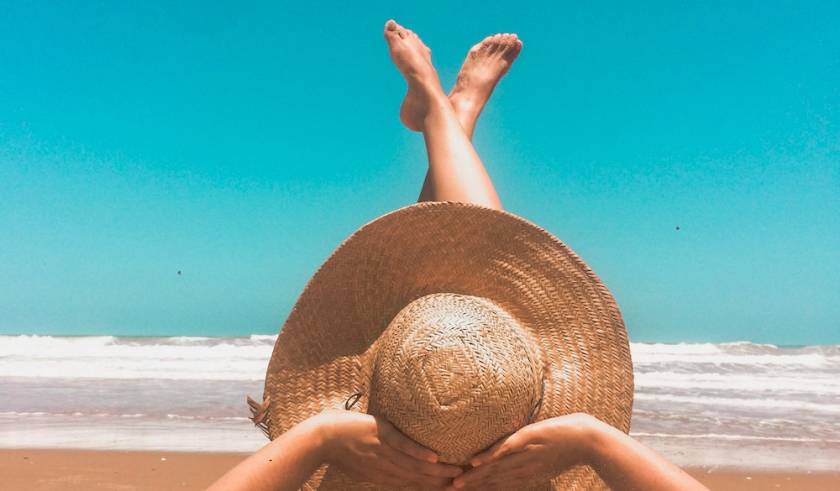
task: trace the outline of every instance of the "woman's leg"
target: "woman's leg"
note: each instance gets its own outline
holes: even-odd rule
[[[474,203],[497,209],[502,209],[501,203],[491,180],[482,162],[462,127],[451,105],[446,97],[435,97],[430,103],[423,121],[423,133],[428,155],[429,166],[427,177],[430,201],[453,201]]]
[[[488,38],[471,50],[454,89],[449,97],[444,94],[431,61],[429,50],[415,34],[392,21],[386,24],[385,36],[394,61],[409,83],[409,91],[401,112],[402,121],[408,126],[423,131],[429,160],[429,168],[419,200],[471,202],[501,210],[501,204],[491,180],[469,138],[478,116],[493,88],[518,53],[522,44],[512,35],[499,35]]]
[[[448,97],[457,118],[467,137],[472,141],[475,125],[482,110],[499,80],[506,73],[521,50],[522,43],[515,34],[497,34],[488,37],[470,49],[460,71],[455,85]],[[418,201],[433,201],[440,200],[438,191],[431,176],[431,167],[426,174]]]

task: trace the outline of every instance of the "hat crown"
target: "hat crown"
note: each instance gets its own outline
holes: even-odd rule
[[[411,302],[396,315],[379,341],[371,384],[369,412],[384,416],[409,437],[440,454],[442,461],[465,465],[471,456],[487,447],[503,436],[528,423],[542,395],[543,371],[539,350],[527,330],[500,306],[485,298],[451,293],[438,293],[424,296]]]

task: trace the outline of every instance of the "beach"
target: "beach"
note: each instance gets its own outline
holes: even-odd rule
[[[240,337],[170,337],[164,338],[0,336],[0,473],[5,489],[201,489],[268,440],[249,422],[246,395],[259,400],[266,367],[276,336],[257,335]],[[712,489],[840,489],[840,346],[782,347],[744,343],[649,344],[631,343],[636,389],[631,434],[692,473]]]
[[[714,490],[840,490],[840,2],[448,2],[218,2],[152,0],[3,2],[0,23],[0,154],[0,490],[201,490],[281,435],[265,465],[298,464],[289,449],[325,448],[322,465],[350,461],[334,488],[378,465],[434,473],[390,447],[428,446],[445,463],[462,463],[493,448],[534,450],[506,462],[521,472],[483,465],[488,482],[515,476],[514,488],[562,471],[556,462],[589,462],[601,472],[684,488],[692,481],[671,463]]]
[[[101,451],[79,450],[29,450],[0,450],[0,475],[4,476],[3,489],[11,491],[88,490],[94,489],[127,491],[132,490],[203,490],[227,469],[244,458],[246,454],[230,453]],[[696,478],[713,490],[790,490],[807,491],[840,489],[840,473],[718,471],[706,469],[686,469]]]

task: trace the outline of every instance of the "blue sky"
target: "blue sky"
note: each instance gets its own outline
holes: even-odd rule
[[[786,2],[611,3],[509,2],[335,3],[271,2],[248,5],[153,1],[129,2],[16,3],[0,11],[0,245],[0,333],[210,335],[276,332],[310,275],[340,241],[364,222],[416,199],[426,168],[422,139],[401,127],[396,116],[405,85],[389,61],[380,30],[390,16],[416,30],[430,45],[443,82],[449,87],[469,46],[490,33],[517,32],[525,43],[521,57],[500,85],[480,121],[474,140],[507,209],[546,227],[582,255],[616,295],[634,341],[704,341],[747,340],[785,344],[840,343],[840,39],[838,3]]]

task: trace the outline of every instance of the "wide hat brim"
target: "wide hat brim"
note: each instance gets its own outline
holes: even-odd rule
[[[407,304],[427,294],[448,292],[488,298],[501,306],[531,332],[540,347],[545,365],[545,386],[541,405],[535,421],[577,412],[585,412],[625,432],[629,431],[633,394],[633,371],[627,335],[616,301],[595,274],[569,247],[540,227],[513,214],[472,204],[448,202],[422,202],[398,209],[367,223],[345,240],[310,278],[279,334],[267,370],[263,404],[252,404],[255,417],[272,440],[303,420],[326,409],[341,409],[352,394],[364,392],[370,379],[372,348],[395,315]],[[546,487],[557,489],[606,489],[591,468],[581,465],[554,477]],[[368,485],[354,484],[339,471],[322,467],[306,486],[312,489],[369,489]],[[359,404],[354,409],[365,410],[367,404]]]

